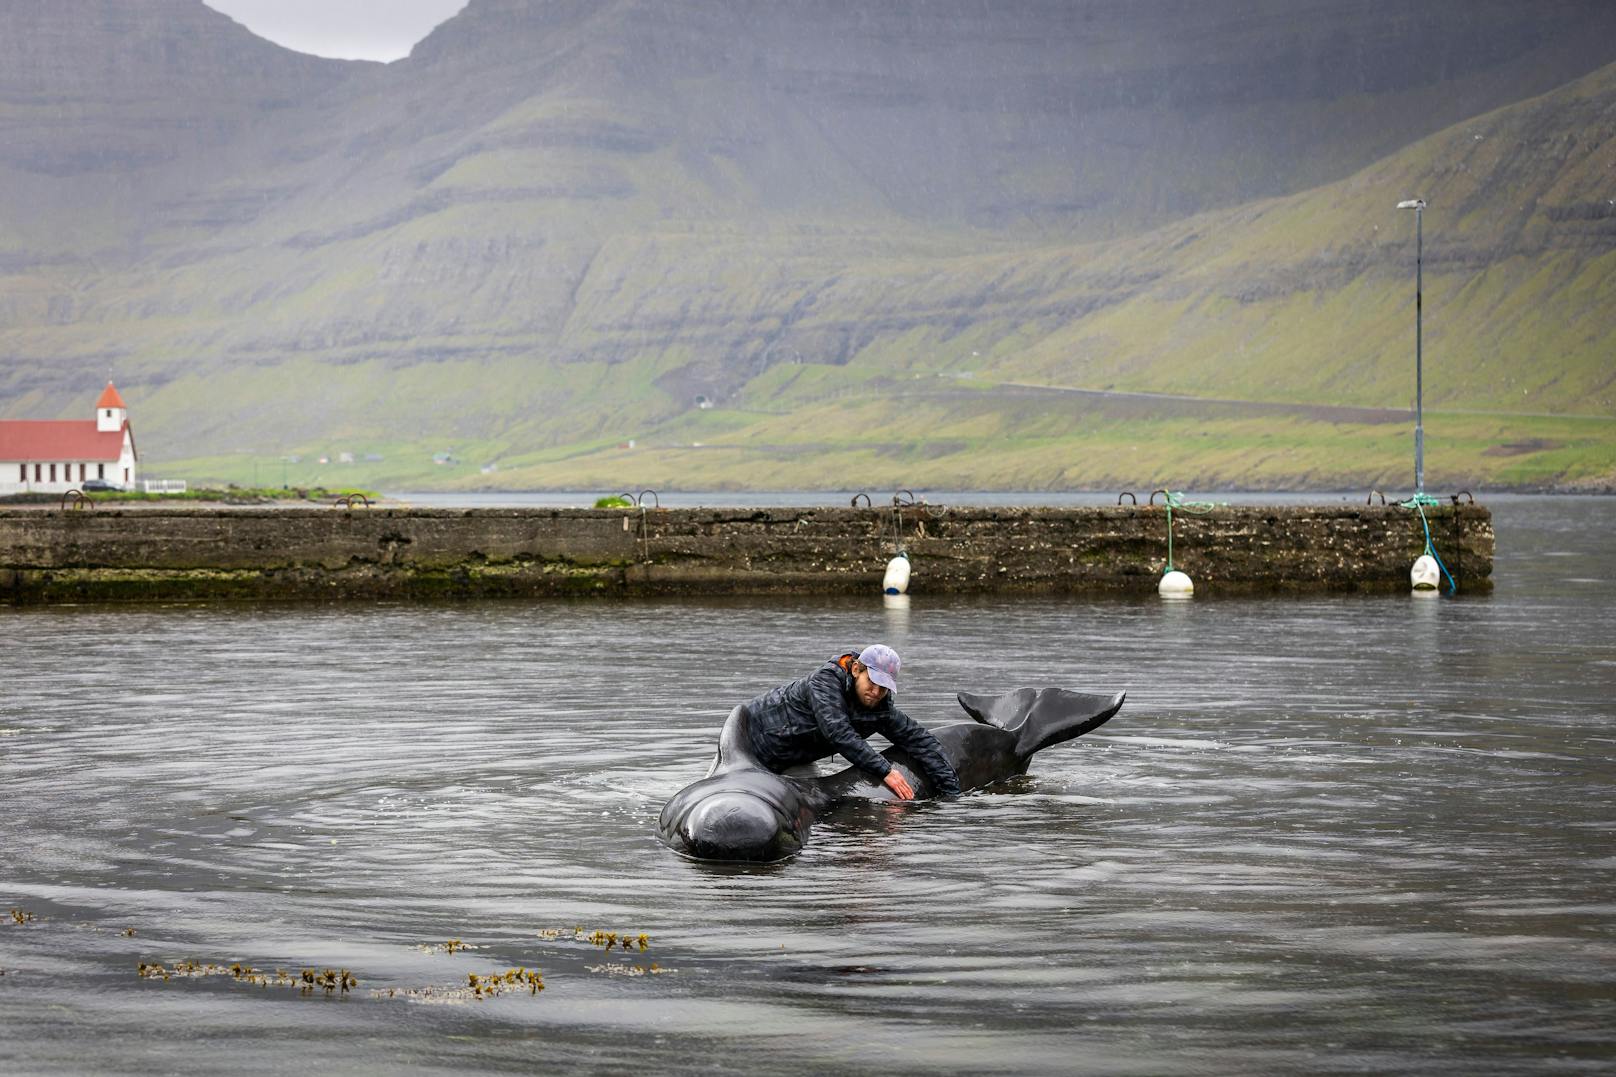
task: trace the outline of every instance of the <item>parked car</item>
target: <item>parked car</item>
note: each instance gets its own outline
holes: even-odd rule
[[[121,491],[122,487],[116,484],[99,479],[82,481],[79,488],[84,492],[114,492]]]

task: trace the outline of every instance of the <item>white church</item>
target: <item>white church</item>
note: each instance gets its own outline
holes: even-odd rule
[[[97,402],[93,420],[0,420],[0,495],[22,493],[64,493],[91,481],[130,490],[137,481],[138,456],[125,402],[110,380]]]

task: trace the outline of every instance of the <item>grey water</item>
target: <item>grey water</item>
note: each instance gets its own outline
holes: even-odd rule
[[[0,608],[0,1071],[11,1073],[601,1072],[892,1073],[1608,1072],[1616,1058],[1616,621],[1609,566],[1616,500],[1523,497],[1496,499],[1496,587],[1490,595],[981,600],[916,595],[906,610],[859,593],[832,600]],[[1120,715],[1095,734],[1037,755],[1027,776],[950,803],[851,806],[820,820],[802,854],[778,865],[741,868],[688,862],[658,843],[653,826],[663,800],[703,772],[728,707],[848,646],[886,640],[905,656],[899,703],[929,725],[961,718],[952,693],[1045,684],[1130,694]],[[216,974],[235,962],[259,970],[350,969],[358,985],[328,993]],[[476,998],[468,976],[538,968],[546,985]],[[137,965],[184,961],[215,974],[140,977]],[[589,941],[597,929],[635,938],[628,952]]]

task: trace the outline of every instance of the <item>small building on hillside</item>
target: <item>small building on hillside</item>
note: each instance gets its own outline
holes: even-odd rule
[[[110,380],[96,403],[94,418],[86,420],[0,420],[0,495],[22,493],[62,493],[89,483],[101,482],[129,490],[137,481],[138,457],[125,403]]]

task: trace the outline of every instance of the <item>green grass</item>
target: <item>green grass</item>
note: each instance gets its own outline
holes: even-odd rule
[[[97,502],[157,502],[180,501],[216,502],[264,502],[325,499],[358,496],[374,499],[379,495],[373,490],[357,487],[267,487],[257,486],[245,487],[232,484],[222,486],[189,488],[185,492],[169,493],[149,493],[142,491],[107,491],[88,493],[85,497]]]
[[[752,416],[748,422],[710,411],[675,437],[638,439],[634,449],[597,442],[563,446],[482,474],[477,468],[432,465],[422,446],[419,466],[360,464],[343,467],[344,484],[391,491],[446,489],[671,489],[962,488],[1043,490],[1188,488],[1203,489],[1381,489],[1391,493],[1412,488],[1412,422],[1323,422],[1296,415],[1162,415],[1143,404],[1081,410],[1058,398],[1020,402],[1007,417],[1002,406],[964,392],[953,398],[917,402],[899,397],[845,400],[787,416]],[[1593,488],[1616,486],[1616,421],[1571,417],[1547,418],[1435,412],[1426,413],[1428,489]],[[161,470],[180,476],[193,466],[247,471],[251,461],[236,459],[205,464],[176,461]]]

